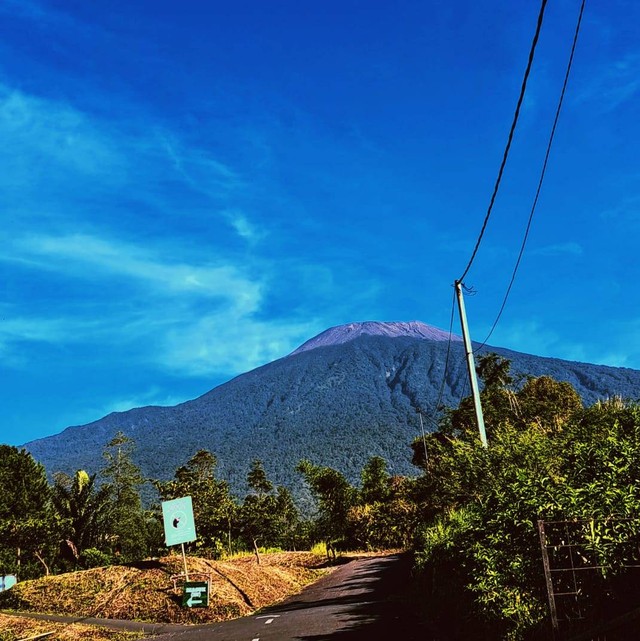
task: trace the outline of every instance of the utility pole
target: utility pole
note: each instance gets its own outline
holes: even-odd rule
[[[483,415],[478,387],[474,360],[471,342],[468,329],[461,282],[456,280],[454,284],[457,298],[461,323],[469,376],[477,423],[482,444],[485,448],[488,446]]]

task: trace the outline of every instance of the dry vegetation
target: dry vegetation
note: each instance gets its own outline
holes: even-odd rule
[[[141,633],[110,630],[106,628],[76,623],[70,625],[62,623],[53,623],[45,621],[38,621],[0,613],[0,641],[15,641],[28,639],[53,632],[53,634],[41,638],[53,641],[82,641],[86,640],[97,641],[135,641],[141,638]]]
[[[171,577],[183,571],[182,556],[174,555],[137,565],[104,567],[19,583],[10,590],[0,595],[0,608],[26,612],[34,612],[83,617],[112,618],[161,623],[200,624],[226,620],[242,616],[279,601],[296,592],[326,571],[325,558],[309,553],[262,554],[260,566],[252,555],[222,562],[193,557],[188,558],[189,580],[206,580],[202,575],[209,575],[211,584],[208,608],[182,608],[181,603],[181,585],[179,579],[176,590]],[[11,641],[52,630],[61,625],[6,616],[0,617],[0,641]],[[132,638],[120,632],[98,631],[91,626],[88,636],[81,628],[88,627],[74,624],[72,634],[47,638],[71,641],[82,638],[118,640]]]

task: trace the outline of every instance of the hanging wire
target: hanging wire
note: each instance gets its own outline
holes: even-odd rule
[[[576,48],[584,11],[586,0],[582,0],[575,30],[570,54],[561,92],[557,106],[553,123],[535,195],[532,205],[525,232],[517,259],[513,270],[512,275],[499,311],[493,324],[488,334],[480,346],[473,350],[476,352],[484,347],[493,333],[501,317],[504,310],[517,274],[521,260],[523,256],[545,176],[552,146],[564,99]]]
[[[440,386],[435,408],[436,413],[440,411],[448,370],[451,348],[453,332],[453,326],[455,307],[455,290],[452,299],[451,311],[450,318],[449,333],[445,363],[442,380]]]
[[[441,405],[449,366],[453,332],[453,326],[455,307],[455,291],[452,300],[449,328],[446,354],[444,368],[437,398],[435,405],[431,413],[424,416],[437,430],[440,426],[437,417],[441,410]],[[419,415],[425,456],[425,462],[428,458],[426,439],[423,422],[423,415],[420,407],[417,411]]]
[[[475,258],[492,212],[507,160],[525,93],[528,79],[531,70],[535,52],[543,21],[547,0],[542,0],[537,22],[536,29],[530,50],[528,62],[523,79],[517,104],[500,167],[488,208],[480,233],[470,259],[462,275],[457,282],[462,282],[470,269]]]

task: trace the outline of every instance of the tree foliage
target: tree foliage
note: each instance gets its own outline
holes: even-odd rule
[[[287,547],[291,543],[295,548],[295,541],[299,520],[299,515],[289,491],[283,487],[274,488],[273,483],[268,479],[261,461],[256,459],[252,461],[247,480],[250,491],[245,497],[239,512],[239,523],[241,535],[247,545],[253,548],[258,562],[260,562],[259,547]]]
[[[59,529],[59,522],[55,514],[51,498],[51,489],[48,483],[44,467],[35,461],[26,450],[6,445],[0,445],[0,572],[17,574],[21,578],[29,578],[37,575],[42,568],[48,573],[50,564],[55,555]]]
[[[106,464],[101,473],[106,482],[104,487],[110,501],[108,517],[109,528],[108,532],[109,552],[117,558],[126,562],[146,557],[149,547],[147,517],[142,507],[140,488],[145,482],[138,467],[134,462],[132,457],[135,446],[134,440],[119,431],[105,446],[103,454]]]
[[[348,523],[349,510],[355,501],[356,494],[355,490],[341,473],[331,468],[314,464],[307,459],[303,459],[296,468],[303,476],[317,502],[318,512],[315,524],[318,537],[326,543],[328,550],[334,550],[335,544],[347,541],[349,532]]]
[[[215,471],[217,460],[214,454],[206,450],[198,450],[186,464],[177,469],[173,480],[164,482],[153,482],[164,501],[191,495],[198,539],[190,546],[192,550],[215,557],[219,556],[225,548],[230,548],[233,522],[235,518],[236,507],[230,495],[227,483],[216,478]]]
[[[52,492],[53,503],[61,520],[62,548],[62,556],[76,565],[85,551],[92,548],[97,549],[105,546],[108,542],[109,524],[111,509],[109,486],[96,487],[96,473],[90,476],[85,470],[78,470],[72,478],[61,472],[55,474]]]
[[[506,388],[505,366],[501,363],[500,374],[483,392],[489,447],[480,447],[468,399],[449,412],[439,431],[427,437],[427,458],[421,441],[414,443],[414,460],[425,472],[418,482],[419,495],[426,521],[420,533],[419,559],[433,589],[429,599],[435,618],[439,614],[459,623],[462,638],[511,639],[542,638],[547,614],[547,599],[536,520],[593,519],[589,545],[607,574],[622,574],[628,540],[640,532],[640,405],[616,400],[602,402],[585,409],[572,386],[546,377],[530,378],[518,389]],[[484,372],[496,373],[495,360]],[[614,525],[620,517],[634,519]]]

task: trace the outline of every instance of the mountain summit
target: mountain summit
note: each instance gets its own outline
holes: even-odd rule
[[[364,321],[351,323],[330,328],[309,340],[295,350],[291,355],[321,347],[340,345],[356,339],[364,335],[371,336],[381,336],[391,338],[403,337],[423,340],[444,341],[449,340],[450,333],[419,321],[397,322]],[[462,338],[456,335],[451,335],[451,340],[461,342]]]

